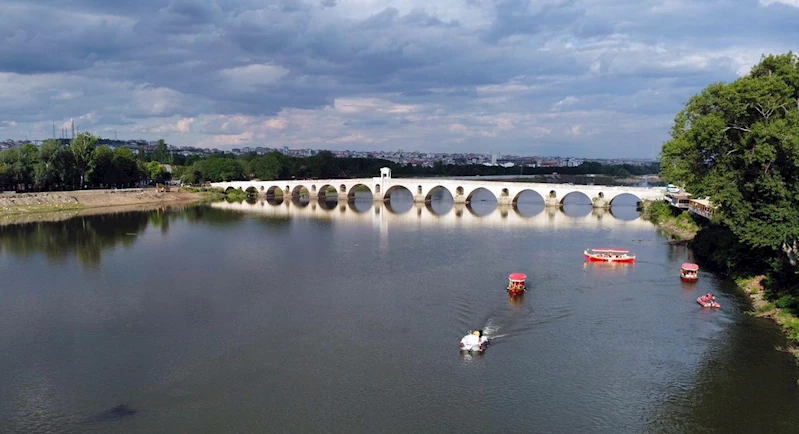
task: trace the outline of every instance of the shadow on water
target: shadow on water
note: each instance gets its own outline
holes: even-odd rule
[[[708,332],[708,339],[714,340],[712,353],[701,361],[695,373],[684,381],[684,388],[667,391],[670,397],[650,423],[653,432],[668,433],[741,432],[796,433],[799,426],[799,411],[786,412],[784,408],[799,409],[799,368],[792,357],[787,357],[780,351],[775,351],[774,342],[787,348],[787,339],[768,319],[757,318],[744,312],[734,312],[742,319],[731,324],[723,339]],[[737,302],[744,305],[750,303],[731,281],[723,284],[724,292],[733,294],[738,298]],[[779,406],[773,406],[774,396],[789,400]],[[720,311],[709,311],[710,315],[721,316]],[[744,411],[731,411],[731,409],[747,409]],[[732,309],[731,305],[722,309]]]

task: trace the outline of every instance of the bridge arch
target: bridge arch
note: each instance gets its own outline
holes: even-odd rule
[[[337,200],[338,195],[338,191],[335,187],[330,184],[325,184],[321,186],[317,192],[319,198],[325,200],[329,198],[336,198]]]
[[[483,187],[477,187],[468,192],[468,194],[466,197],[466,202],[467,204],[471,203],[476,195],[480,196],[484,196],[487,198],[479,201],[488,201],[488,195],[494,198],[496,202],[498,199],[497,195],[492,192],[488,189]]]
[[[440,197],[443,199],[448,196],[450,200],[454,201],[454,197],[451,191],[447,188],[441,185],[436,185],[429,189],[425,197],[425,202],[431,202],[436,196],[441,195]]]
[[[480,217],[488,215],[495,211],[499,204],[499,199],[495,193],[488,189],[482,187],[478,187],[470,191],[466,199],[466,208],[472,215]],[[491,200],[492,197],[495,200]]]
[[[285,196],[285,191],[276,185],[273,185],[266,190],[266,194],[267,198],[271,197],[280,196]]]
[[[368,192],[371,199],[374,195],[373,190],[367,185],[362,183],[358,183],[351,186],[347,192],[348,201],[353,201],[356,199],[356,195],[359,191],[364,192]]]
[[[404,185],[395,185],[390,187],[385,191],[384,196],[384,201],[390,201],[392,194],[397,193],[403,192],[407,192],[407,195],[411,198],[413,198],[413,193]],[[379,195],[379,189],[378,192]]]
[[[231,186],[230,186],[225,189],[225,193],[227,194],[234,190],[235,190],[237,189]]]
[[[634,206],[638,207],[643,200],[637,195],[632,193],[624,192],[613,196],[609,201],[609,206]]]
[[[310,196],[310,192],[307,187],[301,184],[297,184],[291,191],[292,198],[293,197],[308,197]]]
[[[544,203],[545,201],[544,197],[538,191],[531,189],[521,189],[513,198],[512,203],[515,204],[521,201],[524,202],[539,202]]]
[[[570,204],[579,205],[592,205],[592,198],[584,192],[575,190],[568,193],[563,196],[559,201],[560,205],[565,205],[567,198],[571,198],[569,202],[573,202]],[[574,202],[578,200],[580,202]]]
[[[245,192],[249,194],[247,195],[258,195],[258,189],[254,186],[250,186],[246,188]]]

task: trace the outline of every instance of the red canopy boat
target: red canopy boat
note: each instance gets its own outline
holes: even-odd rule
[[[587,261],[614,262],[635,262],[636,254],[630,254],[630,250],[618,249],[599,249],[596,248],[592,249],[585,249],[584,254]]]
[[[699,265],[692,263],[683,263],[680,272],[680,276],[683,281],[694,282],[698,280],[698,275]]]
[[[526,274],[520,273],[512,273],[509,277],[509,284],[507,289],[510,295],[516,295],[522,293],[526,290]]]

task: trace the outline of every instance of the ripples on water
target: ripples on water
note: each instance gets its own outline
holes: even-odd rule
[[[683,247],[669,246],[650,224],[640,221],[633,202],[621,202],[610,211],[593,210],[586,198],[568,197],[563,209],[545,209],[539,197],[524,198],[515,207],[502,207],[479,194],[468,208],[443,197],[421,206],[397,195],[388,206],[362,197],[351,203],[300,200],[236,203],[79,218],[63,222],[0,227],[0,346],[6,350],[0,362],[0,429],[10,432],[607,432],[794,432],[799,423],[796,380],[799,374],[790,357],[772,349],[784,342],[773,324],[745,316],[746,301],[729,283],[703,271],[697,285],[680,283],[676,272],[691,253]],[[640,256],[635,265],[584,264],[581,251],[587,247],[629,247]],[[485,354],[461,355],[456,344],[469,329],[483,328],[495,340]],[[524,296],[510,300],[505,290],[509,272],[526,272],[529,290]],[[702,310],[695,302],[697,294],[714,291],[724,307],[721,311]]]

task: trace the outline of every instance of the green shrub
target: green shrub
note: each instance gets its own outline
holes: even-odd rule
[[[248,195],[248,193],[242,190],[238,189],[234,189],[229,191],[226,193],[228,199],[235,201],[240,202],[247,199]]]

